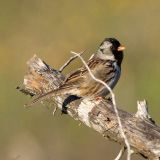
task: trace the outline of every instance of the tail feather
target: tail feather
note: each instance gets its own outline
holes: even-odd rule
[[[49,92],[41,95],[35,98],[30,102],[24,105],[25,107],[29,107],[37,103],[47,99],[51,97],[56,94],[57,94],[57,90],[53,90]]]

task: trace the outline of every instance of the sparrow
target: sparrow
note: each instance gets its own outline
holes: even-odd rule
[[[100,45],[96,53],[92,55],[90,59],[88,60],[87,64],[95,77],[103,81],[109,85],[109,87],[113,89],[114,87],[117,83],[120,77],[121,73],[121,65],[123,58],[123,50],[125,50],[125,47],[121,45],[119,41],[117,39],[113,38],[105,38]],[[66,76],[67,77],[63,84],[57,89],[41,95],[31,101],[31,103],[27,104],[29,106],[46,99],[60,95],[74,95],[78,97],[84,98],[87,97],[91,98],[98,97],[106,97],[109,93],[108,89],[103,85],[98,82],[95,81],[91,76],[85,66],[81,67]]]

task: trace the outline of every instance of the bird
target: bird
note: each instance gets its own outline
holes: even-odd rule
[[[101,43],[96,53],[92,55],[90,59],[88,60],[87,64],[93,74],[96,78],[101,80],[107,84],[112,89],[114,88],[118,81],[120,77],[121,73],[121,66],[123,59],[123,52],[126,48],[122,45],[120,43],[116,38],[105,38]],[[50,98],[55,96],[62,95],[74,95],[81,98],[87,98],[85,97],[92,98],[99,97],[103,98],[107,96],[109,93],[108,89],[103,85],[93,79],[84,65],[76,70],[66,76],[67,77],[64,82],[58,89],[52,90],[50,92],[40,95],[32,100],[30,103],[29,103],[25,105],[30,106],[36,103]]]

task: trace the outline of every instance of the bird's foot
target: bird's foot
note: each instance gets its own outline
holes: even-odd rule
[[[96,101],[102,101],[104,98],[100,96],[97,96],[95,97]]]

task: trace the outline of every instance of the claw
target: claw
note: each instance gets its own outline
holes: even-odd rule
[[[104,98],[100,96],[96,96],[98,97],[95,97],[96,101],[102,101]]]

